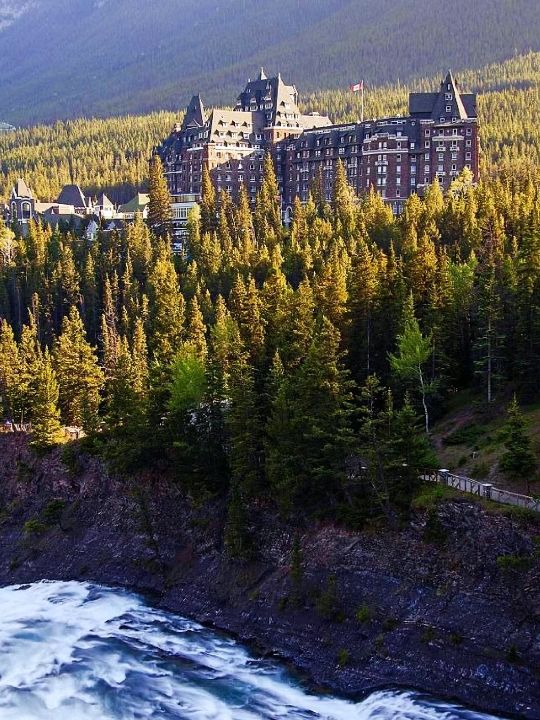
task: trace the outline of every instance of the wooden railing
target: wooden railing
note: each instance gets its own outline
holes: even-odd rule
[[[425,481],[435,482],[455,489],[464,492],[488,499],[495,502],[520,507],[540,513],[540,499],[515,493],[497,488],[490,483],[485,483],[463,476],[456,475],[445,469],[427,472],[422,476]]]

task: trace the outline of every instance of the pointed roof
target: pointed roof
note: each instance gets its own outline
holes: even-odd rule
[[[206,116],[204,106],[200,95],[198,94],[193,96],[187,108],[182,125],[182,129],[185,129],[189,127],[202,127],[206,121]]]
[[[432,112],[434,119],[438,119],[444,117],[449,120],[454,117],[462,120],[467,119],[467,113],[461,98],[461,95],[451,71],[449,70],[444,80],[441,84],[441,88]]]
[[[423,119],[428,119],[439,121],[443,118],[445,122],[449,122],[454,118],[461,120],[477,118],[476,94],[462,94],[459,89],[450,69],[441,84],[439,92],[431,93],[411,93],[409,97],[409,111],[411,116]]]
[[[33,196],[32,192],[23,179],[19,178],[16,183],[11,193],[17,198],[22,198],[33,199]]]
[[[267,78],[263,67],[261,67],[260,70],[258,78],[258,80],[266,80]]]
[[[98,197],[97,201],[97,205],[98,207],[107,208],[114,208],[114,205],[110,199],[103,193]]]
[[[76,208],[86,208],[88,204],[86,199],[81,189],[78,185],[65,185],[62,189],[60,194],[56,202],[61,205],[71,205]]]

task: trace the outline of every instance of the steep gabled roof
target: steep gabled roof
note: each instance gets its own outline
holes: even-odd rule
[[[33,195],[32,192],[24,180],[19,178],[16,183],[13,189],[12,194],[18,198],[33,199]]]
[[[448,71],[447,75],[443,82],[432,112],[434,119],[444,117],[450,119],[454,117],[462,120],[467,119],[467,113],[462,101],[461,96],[452,73]]]
[[[59,204],[67,205],[71,205],[77,208],[87,208],[88,203],[81,189],[78,185],[66,185],[62,190],[56,202]]]
[[[438,93],[411,93],[409,97],[409,110],[411,116],[423,119],[431,119],[438,121],[442,118],[449,122],[454,118],[461,120],[477,117],[476,100],[476,94],[461,94],[451,71],[448,72]]]
[[[202,127],[206,121],[206,116],[203,103],[200,95],[194,95],[191,100],[186,111],[182,125],[182,129],[186,129],[189,127]]]
[[[110,199],[103,193],[98,197],[97,201],[97,205],[98,207],[114,209],[114,205]]]

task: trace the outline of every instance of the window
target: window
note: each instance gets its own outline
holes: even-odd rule
[[[446,93],[445,96],[445,100],[450,101],[453,99],[452,93]]]
[[[430,155],[429,153],[425,153],[425,157],[424,155],[425,160],[429,160],[430,159]]]
[[[466,131],[466,133],[469,137],[472,133],[472,132],[471,128],[467,128]]]
[[[444,154],[439,154],[438,156],[438,160],[441,162],[444,161]]]
[[[467,152],[466,155],[466,159],[468,160],[472,159],[470,158],[472,157],[470,152]]]
[[[457,128],[453,128],[452,131],[452,135],[457,136],[458,134],[458,130]]]
[[[471,147],[472,145],[472,141],[470,140],[466,140],[466,145],[467,147]]]
[[[446,113],[450,113],[452,111],[452,107],[451,105],[447,105],[446,108]]]
[[[411,149],[415,149],[415,143],[413,140],[410,145]]]
[[[401,174],[401,165],[397,165],[396,168],[396,174]]]
[[[453,152],[451,157],[452,159],[453,160],[457,160],[458,155],[457,152]]]
[[[452,164],[452,171],[456,171],[457,170],[457,166],[456,164]]]
[[[429,165],[425,165],[425,173],[429,173],[430,171],[430,167]]]
[[[430,137],[430,130],[425,130],[425,135],[426,137]]]
[[[399,177],[397,178],[396,179],[396,184],[397,186],[401,185],[401,178]]]
[[[425,148],[429,148],[430,146],[430,142],[431,141],[427,140],[425,142]]]

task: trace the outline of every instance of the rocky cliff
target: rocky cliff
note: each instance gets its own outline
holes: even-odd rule
[[[121,481],[110,476],[97,460],[72,451],[36,458],[29,452],[24,436],[0,436],[0,584],[11,584],[44,579],[76,579],[123,586],[151,594],[155,603],[231,633],[289,661],[315,684],[354,696],[381,687],[404,685],[505,715],[540,718],[540,521],[497,512],[465,498],[441,502],[415,513],[410,522],[397,531],[379,526],[356,534],[328,524],[307,524],[298,529],[281,522],[269,507],[253,507],[254,559],[231,562],[222,548],[224,510],[218,501],[194,508],[173,481],[149,475]],[[296,553],[292,552],[295,536],[301,541]]]

